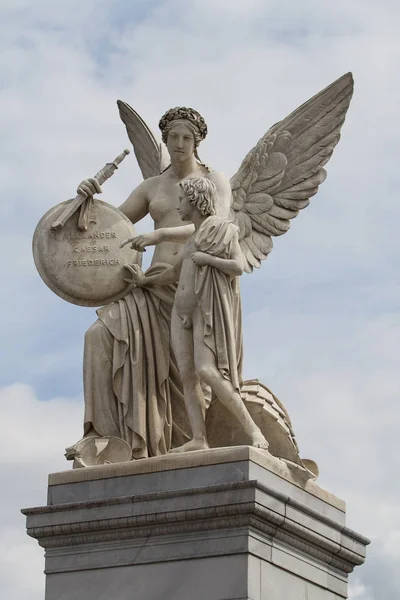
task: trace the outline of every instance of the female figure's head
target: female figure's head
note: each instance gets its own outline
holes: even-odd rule
[[[207,126],[204,119],[198,112],[193,109],[184,107],[177,107],[168,110],[160,120],[159,125],[162,135],[162,140],[166,144],[171,156],[171,160],[178,162],[183,162],[189,158],[192,154],[200,161],[197,151],[197,147],[207,134]]]

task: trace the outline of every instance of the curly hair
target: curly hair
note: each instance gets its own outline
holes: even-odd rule
[[[217,189],[215,185],[211,180],[201,177],[183,179],[179,184],[187,197],[190,203],[197,207],[200,212],[203,216],[216,215],[215,202],[217,194]]]
[[[166,145],[169,132],[176,121],[183,120],[189,126],[193,133],[195,142],[195,147],[197,147],[202,140],[206,137],[208,131],[206,123],[203,117],[195,109],[184,107],[176,107],[168,110],[159,121],[159,125],[162,135],[162,140]]]

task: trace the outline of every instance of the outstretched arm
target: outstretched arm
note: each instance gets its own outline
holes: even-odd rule
[[[152,232],[145,233],[122,241],[120,245],[121,248],[130,243],[132,248],[138,251],[143,251],[146,246],[156,245],[165,241],[172,242],[185,243],[190,236],[195,232],[194,224],[182,225],[183,226],[161,228],[157,229]]]
[[[157,232],[160,236],[162,241],[168,241],[172,242],[185,243],[194,232],[195,228],[193,224],[179,226],[166,228],[160,228]]]
[[[236,234],[232,240],[231,247],[230,258],[226,259],[213,256],[207,253],[201,252],[196,252],[192,254],[192,259],[194,263],[200,266],[207,265],[214,267],[233,277],[242,275],[243,271],[243,259],[242,254],[238,240],[238,235]]]

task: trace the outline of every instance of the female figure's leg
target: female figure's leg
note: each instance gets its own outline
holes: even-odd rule
[[[120,428],[118,410],[118,401],[113,390],[112,367],[113,337],[99,318],[87,331],[85,335],[84,356],[84,373],[83,373],[85,405],[84,430],[84,436],[97,435],[122,437]]]

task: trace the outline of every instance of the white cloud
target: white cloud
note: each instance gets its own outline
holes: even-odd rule
[[[0,564],[1,596],[15,600],[44,600],[44,558],[43,551],[33,539],[28,538],[24,530],[24,517],[19,513],[22,507],[46,505],[47,477],[49,473],[71,468],[71,463],[67,463],[63,455],[64,449],[81,438],[82,403],[75,398],[55,398],[46,402],[40,401],[35,395],[31,387],[22,383],[0,388],[0,405],[2,428],[0,439],[0,470],[2,482],[2,526],[0,530]],[[23,564],[24,577],[17,576],[20,572]]]
[[[349,600],[377,600],[376,597],[371,596],[367,590],[365,586],[357,581],[357,582],[350,584],[349,589]]]
[[[67,446],[71,444],[71,438],[79,439],[79,435],[82,431],[82,405],[77,399],[65,398],[55,398],[47,402],[42,402],[37,399],[32,388],[23,384],[15,384],[0,389],[0,402],[2,418],[2,434],[0,438],[0,464],[6,464],[10,466],[26,465],[27,460],[31,465],[44,460],[49,467],[53,463],[60,465],[60,460],[54,457],[62,455],[63,445]]]
[[[43,600],[45,591],[44,586],[44,577],[43,573],[44,565],[44,551],[39,548],[34,540],[30,540],[23,531],[21,527],[4,527],[0,533],[0,574],[2,595],[5,599],[20,600]]]

